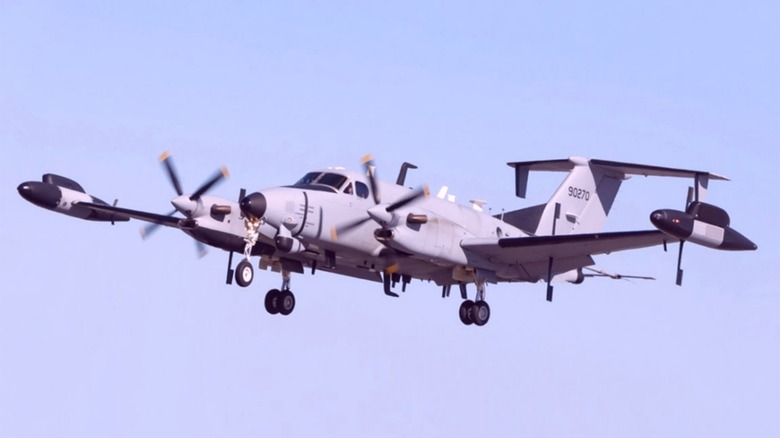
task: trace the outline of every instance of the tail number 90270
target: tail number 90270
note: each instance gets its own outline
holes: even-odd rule
[[[584,199],[582,200],[588,201],[590,196],[590,192],[587,190],[582,189],[570,186],[568,188],[568,195],[575,198],[580,199]]]

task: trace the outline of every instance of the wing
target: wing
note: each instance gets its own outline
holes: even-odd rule
[[[537,277],[539,268],[546,269],[549,258],[556,260],[556,271],[561,272],[578,267],[587,266],[593,263],[590,256],[614,252],[655,246],[679,241],[656,230],[643,231],[619,232],[548,236],[538,236],[491,239],[466,239],[460,244],[467,253],[472,253],[492,264],[508,266],[522,266],[530,277]],[[559,263],[558,261],[569,261],[569,263]]]
[[[162,225],[177,228],[180,218],[152,213],[128,209],[107,205],[84,202],[79,202],[78,205],[97,212],[101,212],[119,214],[135,219]]]

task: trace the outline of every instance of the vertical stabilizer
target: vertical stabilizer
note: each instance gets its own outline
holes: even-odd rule
[[[579,158],[570,158],[573,166],[566,177],[546,205],[535,234],[540,235],[551,235],[554,228],[557,235],[568,234],[594,233],[601,230],[611,209],[622,180],[622,175],[617,175],[607,169],[592,165],[588,160]],[[560,214],[556,220],[555,214],[556,204],[560,204]]]
[[[526,230],[536,235],[551,235],[591,233],[600,231],[611,209],[624,175],[623,173],[606,167],[593,164],[590,160],[577,157],[572,157],[565,160],[556,160],[510,163],[516,170],[516,191],[519,196],[524,197],[529,171],[568,171],[568,175],[547,203],[534,208],[544,207],[534,224],[535,228],[525,227]]]

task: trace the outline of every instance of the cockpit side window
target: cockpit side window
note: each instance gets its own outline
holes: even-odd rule
[[[347,184],[343,191],[343,193],[347,194],[351,194],[350,195],[354,193],[353,186],[350,182],[349,184]]]
[[[364,199],[368,198],[369,194],[369,189],[367,185],[361,182],[357,181],[355,183],[357,196]]]

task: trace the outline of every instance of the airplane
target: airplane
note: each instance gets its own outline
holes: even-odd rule
[[[546,282],[546,300],[553,301],[553,282],[579,283],[590,277],[653,279],[652,277],[611,274],[593,267],[595,255],[662,245],[679,242],[676,284],[682,285],[682,254],[685,241],[715,249],[731,251],[756,250],[758,246],[730,226],[730,217],[724,209],[704,202],[710,181],[728,179],[709,172],[573,157],[562,159],[506,163],[515,171],[515,195],[525,199],[530,172],[559,172],[568,174],[546,203],[494,215],[484,212],[484,201],[474,200],[470,206],[456,203],[444,187],[435,197],[426,186],[411,188],[405,186],[407,171],[417,166],[404,162],[395,183],[377,179],[373,157],[363,157],[361,172],[338,167],[313,170],[292,184],[248,193],[242,188],[237,201],[205,194],[229,175],[223,167],[192,193],[185,195],[169,154],[164,153],[160,160],[177,195],[171,202],[175,209],[166,215],[123,208],[87,194],[79,184],[68,178],[47,172],[40,181],[26,181],[16,188],[23,198],[40,207],[85,220],[115,223],[135,219],[150,223],[141,232],[145,238],[160,226],[177,228],[195,239],[199,254],[209,245],[229,252],[226,283],[247,287],[254,281],[254,266],[282,274],[281,288],[268,290],[263,304],[269,314],[290,315],[297,304],[291,288],[291,274],[323,271],[381,283],[384,294],[397,298],[396,286],[399,282],[403,293],[413,279],[433,282],[442,288],[442,297],[449,297],[452,286],[457,286],[463,301],[459,309],[459,320],[466,325],[485,326],[492,314],[486,299],[487,284],[522,282]],[[689,188],[685,211],[659,208],[649,215],[655,230],[601,232],[622,183],[635,175],[694,179],[694,186]],[[233,269],[233,253],[243,256]],[[477,288],[470,300],[467,284]]]

